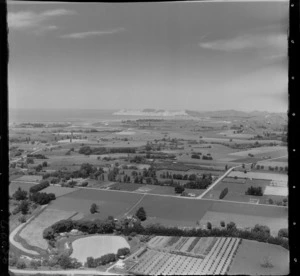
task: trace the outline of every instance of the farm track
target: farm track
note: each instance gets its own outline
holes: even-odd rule
[[[123,215],[126,215],[130,213],[143,199],[146,195],[147,194],[143,194],[143,195],[129,210]]]
[[[13,230],[9,236],[9,239],[10,243],[20,250],[26,253],[33,255],[39,255],[39,253],[33,250],[31,250],[24,248],[22,244],[14,240],[14,238],[17,234],[21,232],[22,229],[26,227],[26,225],[30,223],[30,222],[44,211],[44,209],[49,205],[44,205],[40,211],[29,219],[26,223],[20,225],[15,229]]]

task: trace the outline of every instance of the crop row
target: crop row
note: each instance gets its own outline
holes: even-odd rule
[[[200,237],[196,237],[190,245],[187,250],[187,252],[191,252],[195,246],[201,238]]]
[[[185,243],[186,243],[189,238],[187,237],[182,237],[179,241],[174,248],[174,250],[176,250],[180,251],[180,250]]]
[[[166,246],[171,247],[171,246],[179,241],[181,237],[177,236],[173,236],[168,242],[166,245]]]

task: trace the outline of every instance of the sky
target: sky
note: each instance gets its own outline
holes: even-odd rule
[[[134,109],[151,108],[175,110],[196,110],[200,111],[233,109],[247,111],[257,110],[275,112],[286,112],[288,108],[288,71],[287,48],[288,16],[288,1],[281,2],[213,3],[208,2],[156,3],[94,3],[8,4],[9,48],[10,52],[9,69],[9,108],[55,108],[78,109]]]

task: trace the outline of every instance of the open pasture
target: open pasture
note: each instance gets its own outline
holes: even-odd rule
[[[234,133],[234,130],[226,130],[228,131],[224,131],[220,133],[218,133],[222,136],[230,138],[245,139],[253,138],[256,136],[252,134],[242,133]]]
[[[276,167],[280,168],[281,167],[286,168],[284,167],[288,166],[288,162],[287,161],[285,162],[281,161],[277,161],[277,159],[269,161],[263,161],[257,162],[257,165],[264,166],[264,168],[268,170],[268,169],[270,166],[275,168]]]
[[[208,221],[215,227],[220,227],[220,221],[224,221],[226,224],[230,222],[235,222],[238,228],[246,228],[250,227],[251,228],[255,226],[255,224],[265,225],[269,227],[272,235],[277,236],[278,232],[281,228],[288,228],[288,221],[287,217],[275,217],[261,216],[259,213],[255,215],[249,215],[233,213],[219,212],[212,211],[208,211],[203,217],[200,221],[200,226],[205,228]]]
[[[219,201],[221,202],[214,202],[211,207],[209,211],[210,211],[233,214],[239,215],[260,216],[274,218],[283,218],[287,219],[288,215],[288,209],[284,207],[275,207],[271,205],[270,206],[266,205],[250,204],[246,204],[238,202],[235,203],[231,202],[223,202]]]
[[[143,199],[130,213],[131,214],[135,213],[139,207],[144,207],[147,214],[147,219],[144,224],[149,224],[158,222],[164,225],[175,226],[196,226],[196,221],[200,219],[211,206],[213,203],[209,201],[205,200],[197,200],[187,199],[183,197],[163,197],[151,195],[146,195]]]
[[[60,210],[70,211],[74,211],[83,213],[91,218],[98,218],[102,219],[106,218],[111,215],[115,217],[120,217],[134,205],[142,196],[141,194],[120,192],[116,191],[111,191],[92,189],[81,189],[75,192],[63,196],[57,199],[51,203],[51,207]],[[90,206],[94,203],[98,204],[99,209],[99,213],[91,215],[90,212]]]
[[[24,175],[20,177],[19,177],[16,179],[15,180],[19,182],[34,182],[38,183],[42,180],[42,176],[40,175]]]
[[[281,158],[279,158],[271,161],[275,162],[282,162],[287,163],[288,161],[288,157],[283,157]]]
[[[237,251],[237,253],[230,268],[228,272],[229,275],[289,275],[289,251],[285,249],[280,246],[271,244],[254,241],[247,240],[243,240]],[[266,257],[269,257],[273,267],[269,268],[262,267],[261,265]]]
[[[287,147],[277,146],[261,146],[263,147],[259,147],[247,150],[235,152],[230,154],[230,155],[240,157],[246,157],[249,155],[247,154],[252,154],[256,157],[265,156],[272,158],[281,157],[279,156],[287,155]]]
[[[57,186],[51,185],[46,188],[42,190],[42,192],[47,193],[54,193],[56,197],[56,198],[70,193],[74,192],[78,190],[77,188],[72,188]]]
[[[116,236],[95,235],[95,236],[86,237],[75,240],[72,244],[73,250],[71,257],[76,259],[80,262],[84,264],[88,257],[98,258],[106,254],[112,253],[117,254],[118,249],[126,247],[126,248],[130,248],[130,246],[124,237]]]
[[[74,170],[79,167],[83,163],[89,163],[93,165],[99,165],[103,163],[101,160],[97,160],[96,156],[93,156],[77,155],[77,154],[73,156],[74,155],[66,156],[67,155],[59,156],[49,156],[49,159],[46,160],[48,164],[47,168],[52,169],[60,169],[63,167],[74,167]]]
[[[111,190],[115,190],[128,191],[134,191],[138,189],[141,185],[140,184],[130,183],[115,183],[109,186],[110,191]]]
[[[170,198],[151,195],[146,195],[143,199],[129,214],[134,214],[139,207],[143,207],[147,213],[147,219],[144,224],[159,223],[170,226],[195,226],[197,221],[201,220],[207,211],[209,211],[233,214],[232,217],[235,215],[250,216],[260,216],[274,218],[282,218],[287,219],[288,213],[287,208],[255,204],[246,204],[242,202],[231,202],[221,201],[219,202],[207,200],[193,199],[181,197],[174,197]]]
[[[264,191],[266,187],[270,184],[271,180],[253,180],[241,178],[237,178],[237,179],[229,177],[227,177],[220,182],[211,190],[205,195],[205,198],[212,199],[219,199],[219,196],[222,190],[226,188],[228,189],[228,193],[226,195],[223,199],[224,200],[242,202],[249,202],[251,198],[256,198],[259,200],[262,198],[248,195],[245,194],[246,190],[251,186],[256,187],[261,187],[263,191]]]
[[[30,188],[35,185],[37,184],[32,183],[16,182],[11,182],[9,185],[9,195],[11,196],[18,190],[19,186],[21,189],[26,191],[29,192]]]
[[[273,173],[255,172],[249,172],[245,173],[241,171],[233,171],[227,176],[232,177],[234,177],[252,179],[269,180],[285,182],[287,183],[288,179],[288,175],[286,174]]]
[[[21,238],[23,238],[29,245],[37,247],[46,250],[48,246],[47,241],[43,237],[43,231],[54,223],[58,221],[63,219],[67,219],[73,216],[77,212],[73,211],[67,211],[50,208],[48,207],[28,224],[23,228],[19,234]]]
[[[270,195],[283,196],[287,197],[288,195],[288,187],[286,186],[287,187],[273,186],[267,186],[265,190],[264,191],[264,195]]]

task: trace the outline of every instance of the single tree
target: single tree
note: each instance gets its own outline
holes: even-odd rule
[[[12,196],[13,198],[19,201],[19,200],[23,200],[27,199],[27,193],[28,195],[27,191],[22,190],[19,186],[17,190]]]
[[[212,225],[211,222],[207,222],[207,229],[211,230],[212,229]]]
[[[91,215],[92,214],[99,212],[98,211],[98,206],[94,203],[93,203],[90,208]]]
[[[184,192],[185,188],[179,185],[175,187],[175,193],[180,193],[180,194]]]
[[[23,200],[23,202],[22,200],[19,206],[19,209],[23,215],[26,215],[28,213],[29,209],[29,202],[27,200]]]
[[[145,221],[147,217],[146,214],[146,213],[143,207],[141,207],[137,210],[136,215],[136,217],[140,219],[141,221]]]

